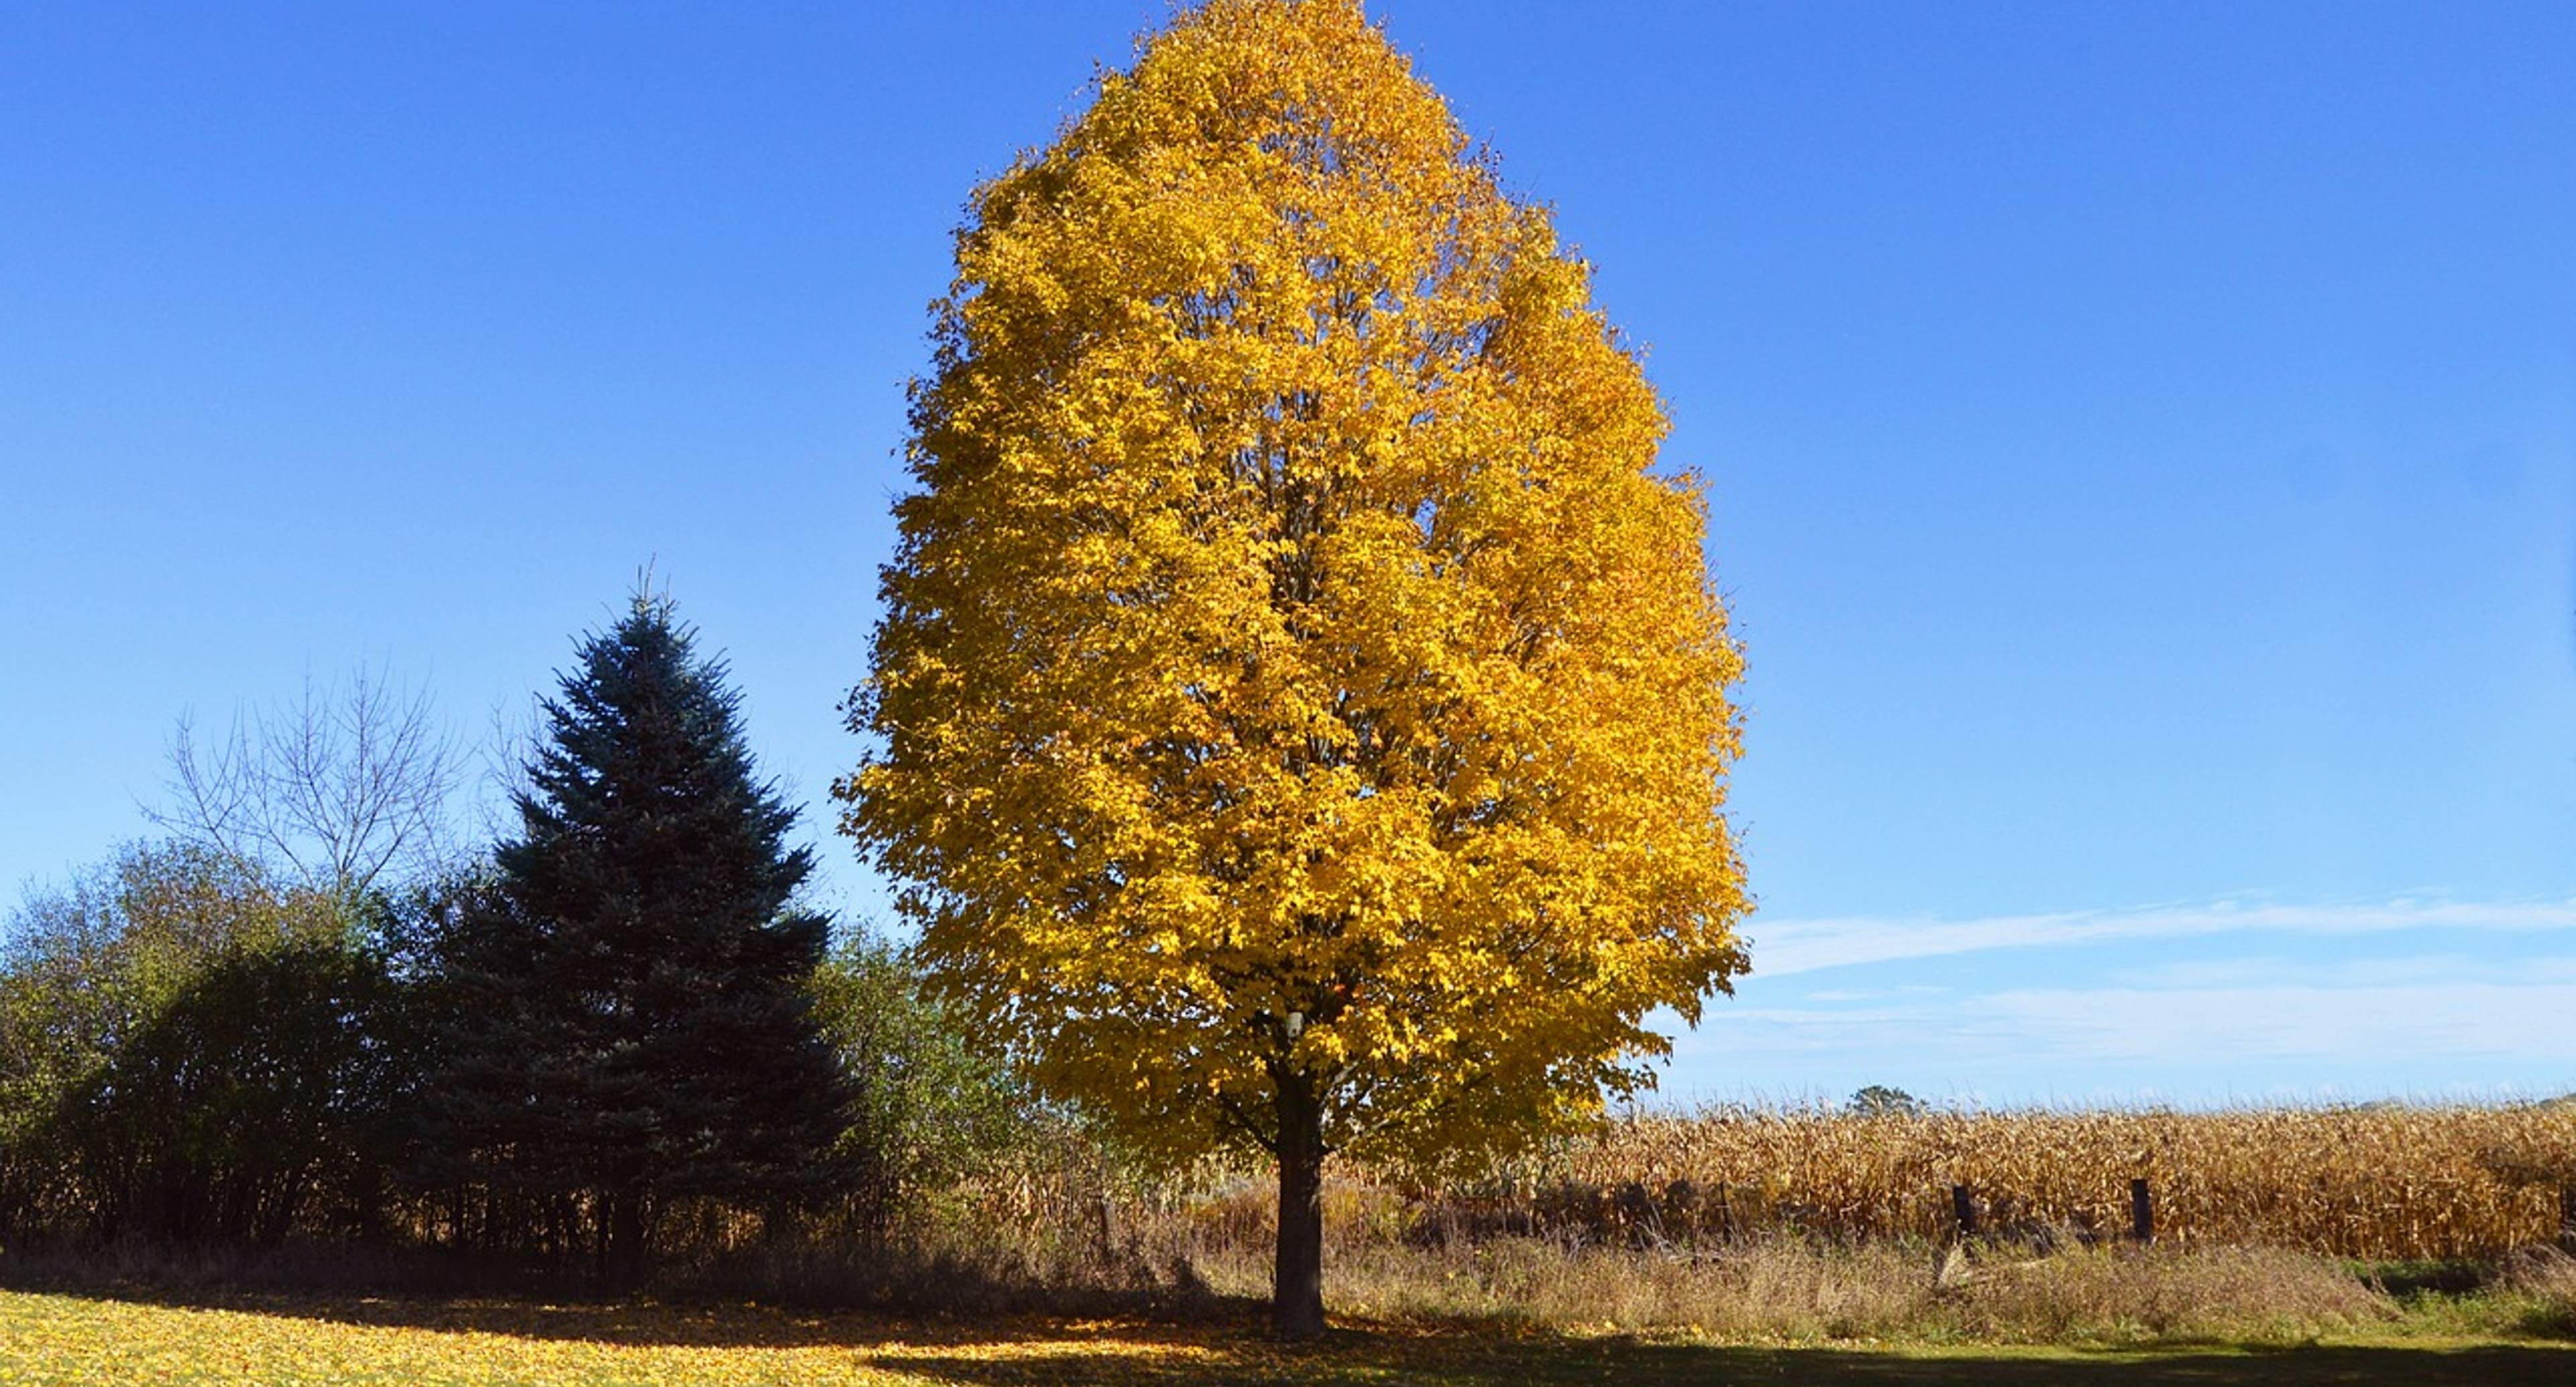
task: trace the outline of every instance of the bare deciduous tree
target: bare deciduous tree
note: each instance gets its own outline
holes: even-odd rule
[[[448,856],[448,803],[467,766],[465,751],[435,717],[429,696],[394,684],[385,674],[360,666],[343,686],[322,690],[308,678],[299,698],[263,710],[237,711],[221,741],[201,744],[192,715],[181,715],[169,744],[169,808],[146,808],[147,817],[168,832],[242,861],[262,864],[342,900],[355,899],[389,872],[404,877],[433,871]]]

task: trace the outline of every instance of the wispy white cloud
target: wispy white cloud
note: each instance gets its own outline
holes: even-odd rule
[[[2397,1096],[2532,1096],[2576,1087],[2576,903],[2467,904],[2405,901],[2373,906],[2299,907],[2245,904],[1949,922],[1822,921],[1770,948],[1735,1002],[1712,1009],[1698,1032],[1679,1035],[1666,1092],[1682,1097],[1847,1093],[1863,1083],[1896,1082],[1926,1095],[1978,1101],[2225,1101]],[[1824,969],[2008,948],[2030,953],[1945,973],[1943,987],[1847,983]],[[2199,946],[2129,949],[2123,944],[2202,935]],[[2368,949],[2320,947],[2320,940],[2377,936]],[[2085,965],[2069,967],[2072,948],[2112,945]],[[1816,975],[1778,988],[1760,986],[1784,973]],[[2208,936],[2245,931],[2218,949]]]
[[[2005,949],[2096,944],[2214,934],[2356,935],[2410,931],[2576,932],[2576,900],[2490,903],[2403,899],[2377,903],[2305,905],[2233,901],[2127,910],[2015,915],[1963,920],[1873,917],[1757,920],[1751,930],[1756,977],[1776,978],[1838,967]]]
[[[2007,991],[1979,998],[1957,1020],[1965,1035],[2046,1053],[2059,1060],[2150,1060],[2162,1063],[2295,1059],[2356,1059],[2374,1055],[2469,1060],[2563,1054],[2576,1033],[2576,984],[2474,982],[2400,986],[2274,986],[2190,989],[2076,989]]]
[[[2126,984],[2138,988],[2207,990],[2272,986],[2297,986],[2339,989],[2386,987],[2422,988],[2436,984],[2532,985],[2542,983],[2576,983],[2576,956],[2493,958],[2459,950],[2350,958],[2275,955],[2175,960],[2134,969]],[[1812,1001],[1822,994],[1809,992],[1804,999]]]
[[[1844,1094],[1866,1082],[1898,1082],[1922,1094],[2013,1102],[2080,1096],[2117,1101],[2178,1096],[2193,1102],[2338,1093],[2371,1097],[2563,1092],[2576,1083],[2576,975],[2554,969],[2532,982],[2466,981],[2357,985],[2286,983],[2196,987],[2027,988],[1926,1000],[1916,1005],[1719,1008],[1696,1031],[1680,1035],[1665,1090],[1678,1096]]]

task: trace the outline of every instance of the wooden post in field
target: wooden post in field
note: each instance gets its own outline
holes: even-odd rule
[[[1951,1191],[1954,1216],[1959,1240],[1964,1241],[1974,1237],[1976,1230],[1976,1215],[1969,1187],[1964,1184],[1953,1184]]]
[[[2560,1193],[2560,1224],[2558,1241],[2561,1249],[2572,1254],[2576,1254],[2576,1185],[2562,1186]]]
[[[2134,1238],[2142,1245],[2151,1244],[2154,1239],[2153,1212],[2149,1184],[2145,1178],[2134,1178],[2131,1183],[2131,1207]]]

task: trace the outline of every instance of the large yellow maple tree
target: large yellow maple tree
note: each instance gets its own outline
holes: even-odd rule
[[[875,749],[837,786],[848,834],[900,881],[931,970],[1041,1082],[1175,1158],[1238,1142],[1276,1157],[1282,1192],[1276,1319],[1292,1336],[1321,1328],[1319,1167],[1329,1153],[1432,1165],[1592,1116],[1669,1046],[1643,1023],[1661,1005],[1689,1019],[1746,964],[1734,927],[1749,905],[1722,806],[1740,658],[1703,561],[1704,511],[1695,479],[1656,465],[1667,419],[1637,360],[1591,303],[1588,267],[1556,241],[1546,209],[1511,198],[1443,103],[1351,0],[1209,0],[1154,36],[1053,144],[976,190],[935,327],[933,369],[914,386],[910,470],[870,676],[849,711]]]

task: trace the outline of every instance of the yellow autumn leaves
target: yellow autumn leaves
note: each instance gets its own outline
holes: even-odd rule
[[[418,1301],[293,1303],[257,1310],[199,1309],[134,1302],[0,1291],[0,1387],[97,1387],[101,1384],[151,1384],[155,1387],[342,1387],[373,1383],[420,1387],[734,1387],[787,1383],[799,1387],[907,1387],[964,1380],[1113,1380],[1131,1375],[1122,1365],[1184,1371],[1214,1355],[1200,1344],[1129,1338],[1113,1327],[1047,1325],[964,1340],[942,1330],[841,1317],[808,1321],[749,1307],[474,1305]]]
[[[1184,1156],[1258,1131],[1283,1073],[1320,1087],[1330,1146],[1424,1163],[1591,1110],[1661,1044],[1640,1022],[1657,1005],[1695,1008],[1745,964],[1732,929],[1747,905],[1721,802],[1737,724],[1726,694],[1740,667],[1701,555],[1704,521],[1694,482],[1655,467],[1666,420],[1637,363],[1591,304],[1587,267],[1558,247],[1544,211],[1509,199],[1442,103],[1348,0],[1220,0],[1181,16],[1055,143],[978,191],[938,321],[935,371],[914,388],[913,474],[871,678],[851,714],[880,748],[839,787],[849,831],[902,880],[938,974],[1060,1094],[1080,1097],[1147,1145]]]

